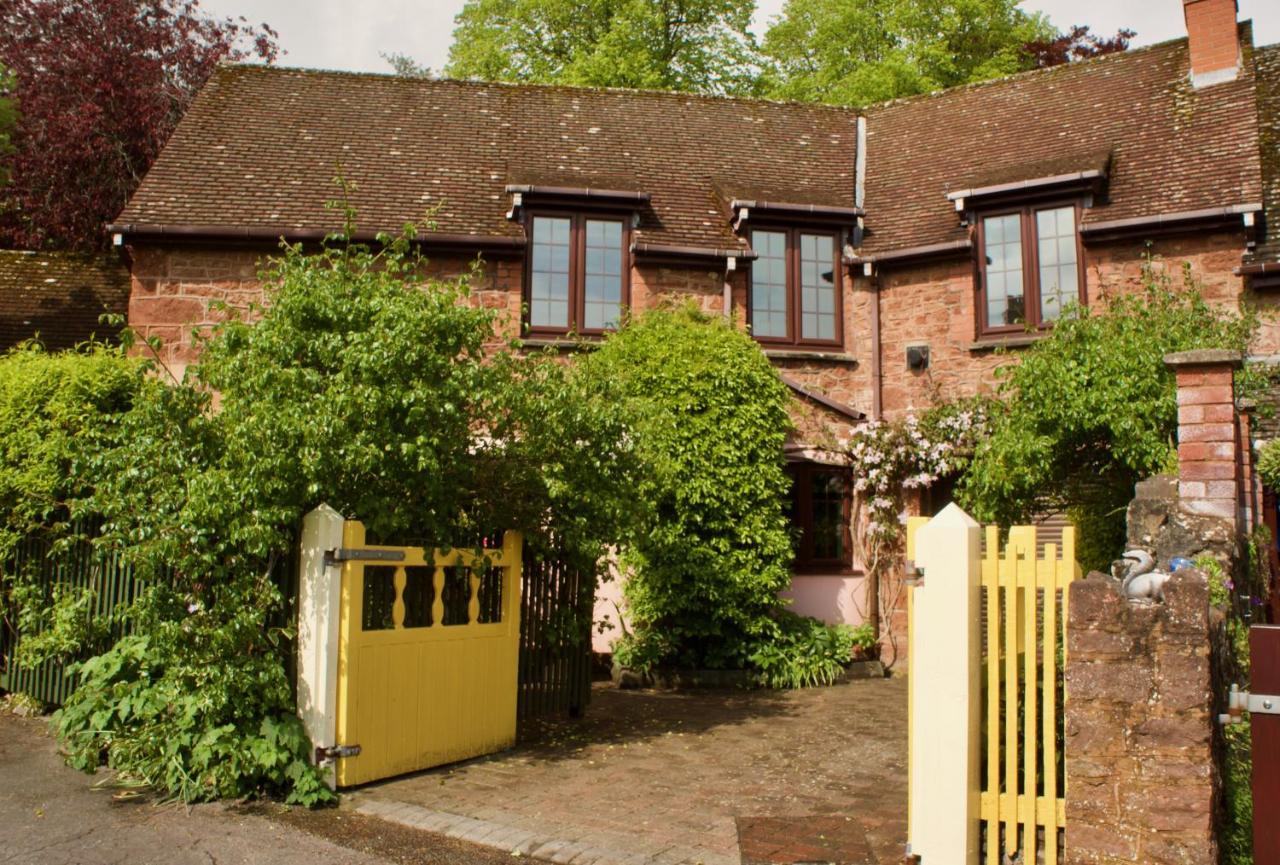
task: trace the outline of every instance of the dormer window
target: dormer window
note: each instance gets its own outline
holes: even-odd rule
[[[978,219],[978,239],[980,282],[978,295],[979,330],[983,335],[1048,327],[1062,315],[1064,309],[1073,302],[1084,302],[1084,295],[1078,226],[1078,208],[1076,204],[1060,204],[1049,206],[1029,206],[1007,211],[981,214]]]
[[[753,228],[750,233],[752,248],[757,255],[751,266],[749,320],[753,336],[762,342],[801,345],[828,346],[840,344],[842,339],[840,291],[840,246],[836,232],[803,228]]]
[[[571,332],[587,334],[601,333],[616,327],[628,298],[628,265],[626,259],[627,222],[623,219],[564,213],[534,213],[529,216],[530,248],[527,297],[529,331],[535,333],[565,334]]]

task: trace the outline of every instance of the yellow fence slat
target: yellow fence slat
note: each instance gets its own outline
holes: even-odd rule
[[[1018,615],[1016,578],[1017,572],[1017,548],[1011,541],[1007,546],[1004,564],[1005,588],[1005,611],[1003,656],[1005,660],[1005,681],[1004,685],[1005,707],[1005,793],[1016,793],[1018,781],[1017,776],[1019,742],[1017,738],[1017,693],[1018,689],[1017,644]],[[1005,834],[1005,852],[1012,857],[1018,850],[1016,811],[1001,813]]]
[[[1052,803],[1057,803],[1057,705],[1056,701],[1057,663],[1057,596],[1056,587],[1058,574],[1056,545],[1048,544],[1045,548],[1045,558],[1049,567],[1049,582],[1044,586],[1043,601],[1043,704],[1041,740],[1043,755],[1043,798]],[[1052,833],[1046,831],[1044,858],[1045,865],[1057,865],[1057,845]]]
[[[988,720],[986,733],[987,753],[986,784],[988,791],[998,791],[1000,787],[1000,732],[998,723],[1000,699],[1000,586],[999,529],[991,525],[986,531],[986,555],[983,566],[983,579],[986,592],[987,638],[987,692],[986,711]],[[986,858],[988,865],[999,865],[1000,860],[998,812],[984,807],[982,811],[987,830]]]
[[[981,738],[987,748],[978,816],[985,831],[984,865],[999,865],[1005,855],[1057,865],[1059,832],[1065,830],[1065,781],[1059,769],[1060,752],[1058,734],[1063,704],[1057,688],[1065,654],[1062,612],[1068,607],[1070,583],[1079,577],[1080,569],[1075,562],[1075,529],[1064,528],[1061,547],[1049,543],[1039,550],[1034,526],[1012,527],[1002,549],[998,527],[987,527],[980,580],[985,601],[984,675],[987,689]],[[1038,849],[1041,830],[1045,839],[1042,852]]]
[[[1021,527],[1019,536],[1021,557],[1019,561],[1020,589],[1023,603],[1022,610],[1022,653],[1024,665],[1023,688],[1023,795],[1034,796],[1036,791],[1038,747],[1037,712],[1037,581],[1036,532],[1034,527]],[[1023,817],[1023,844],[1034,847],[1036,836],[1036,823],[1034,810],[1028,808]]]

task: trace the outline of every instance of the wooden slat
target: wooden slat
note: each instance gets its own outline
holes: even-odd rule
[[[1016,794],[1017,788],[1018,747],[1017,730],[1017,704],[1018,674],[1016,645],[1018,617],[1016,580],[1017,566],[1017,549],[1011,542],[1006,549],[1004,568],[1006,579],[1004,637],[1002,652],[1005,662],[1005,681],[1004,686],[1005,708],[1005,794]],[[1017,812],[1001,812],[1005,837],[1005,852],[1010,856],[1016,854],[1018,847]]]
[[[986,789],[993,798],[1000,788],[1000,744],[999,711],[1001,694],[1000,685],[1000,641],[999,534],[997,526],[986,529],[986,555],[983,568],[983,577],[986,591],[987,629],[987,690],[986,721],[987,759]],[[999,811],[986,811],[986,858],[988,865],[999,865],[1000,858],[999,829]]]
[[[1041,738],[1043,753],[1043,797],[1047,802],[1057,805],[1057,705],[1056,701],[1057,665],[1057,548],[1053,543],[1045,546],[1045,557],[1051,568],[1051,578],[1043,593],[1043,637],[1041,642],[1043,659],[1043,720]],[[1044,865],[1057,865],[1056,825],[1052,831],[1045,831]]]
[[[1020,527],[1021,557],[1019,564],[1019,579],[1023,603],[1022,612],[1022,655],[1024,664],[1023,687],[1023,796],[1035,796],[1039,738],[1036,723],[1037,711],[1037,578],[1036,533],[1033,527]],[[1023,844],[1034,846],[1037,838],[1035,813],[1031,808],[1023,816]]]

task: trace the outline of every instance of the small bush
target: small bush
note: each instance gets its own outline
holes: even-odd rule
[[[631,494],[640,513],[624,536],[624,562],[632,569],[625,587],[633,633],[620,649],[620,655],[642,666],[663,665],[718,669],[746,667],[756,646],[773,636],[773,616],[782,606],[777,593],[790,584],[791,534],[782,506],[789,487],[783,467],[783,446],[789,426],[787,389],[755,342],[724,319],[684,307],[650,312],[626,324],[578,367],[589,391],[622,408],[637,466]]]
[[[815,619],[784,611],[775,615],[773,632],[769,639],[759,642],[750,658],[760,684],[773,688],[799,688],[833,684],[853,658],[856,647],[866,651],[875,641],[869,625],[856,628],[845,625],[829,626]]]

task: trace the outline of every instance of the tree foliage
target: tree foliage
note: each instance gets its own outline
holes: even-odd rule
[[[1059,33],[1050,39],[1033,41],[1026,46],[1033,60],[1034,68],[1043,68],[1126,51],[1137,32],[1127,28],[1119,30],[1113,37],[1095,35],[1087,25],[1073,25],[1067,31]]]
[[[73,502],[92,491],[83,465],[89,455],[118,443],[121,426],[145,382],[142,364],[105,345],[89,344],[78,350],[51,355],[32,342],[0,356],[0,563],[6,560],[19,539],[39,529],[65,524]]]
[[[7,160],[12,151],[12,136],[17,121],[18,109],[16,99],[14,95],[15,81],[11,73],[0,64],[0,188],[8,182],[9,171]]]
[[[355,216],[348,212],[347,233],[314,252],[291,245],[262,272],[269,300],[251,322],[230,316],[206,339],[201,360],[179,384],[148,378],[120,422],[115,446],[95,449],[83,463],[87,489],[72,508],[104,520],[101,544],[122,550],[148,588],[130,612],[132,635],[83,665],[79,686],[57,719],[72,763],[93,770],[102,752],[123,777],[187,800],[274,793],[311,804],[328,796],[307,761],[307,740],[295,715],[282,657],[290,633],[279,579],[303,514],[323,501],[366,524],[376,538],[434,546],[460,545],[499,528],[551,535],[569,548],[575,564],[594,566],[628,508],[623,492],[628,461],[621,423],[609,403],[587,400],[562,364],[513,356],[494,345],[494,313],[469,301],[467,280],[430,280],[410,240],[416,227],[371,246],[349,243]]]
[[[581,373],[600,397],[624,407],[638,464],[632,495],[643,510],[624,539],[624,562],[633,570],[624,587],[634,634],[622,654],[638,666],[665,664],[689,667],[737,668],[747,666],[752,647],[773,634],[772,614],[782,606],[776,594],[789,585],[792,554],[788,522],[781,507],[789,485],[782,464],[782,447],[790,424],[786,409],[789,393],[753,340],[723,320],[685,307],[650,312],[625,326],[580,364]]]
[[[445,74],[461,78],[735,94],[751,90],[753,80],[753,40],[748,30],[755,4],[723,0],[468,0],[458,17]]]
[[[1029,43],[1052,40],[1057,34],[1042,15],[1023,12],[1015,0],[907,0],[788,0],[780,17],[770,25],[762,45],[766,57],[765,92],[772,97],[858,106],[1010,74],[1030,67]]]
[[[193,99],[220,61],[257,57],[270,61],[276,56],[275,33],[265,26],[252,27],[240,20],[209,18],[195,0],[13,0],[0,6],[0,60],[14,75],[21,112],[13,139],[14,151],[6,161],[12,177],[0,200],[0,243],[27,248],[55,247],[94,248],[104,244],[102,225],[118,214]]]
[[[1086,526],[1123,525],[1123,512],[1136,481],[1170,468],[1176,461],[1177,404],[1175,379],[1163,360],[1166,353],[1203,348],[1246,349],[1257,324],[1255,315],[1224,310],[1206,303],[1188,266],[1183,269],[1181,287],[1153,262],[1146,263],[1142,291],[1105,296],[1096,307],[1076,309],[1057,323],[1051,333],[1022,354],[1019,362],[998,369],[1000,402],[995,404],[989,436],[979,443],[958,491],[963,504],[980,520],[1011,525],[1045,513],[1074,510]],[[1107,558],[1112,551],[1099,549],[1094,558]]]

